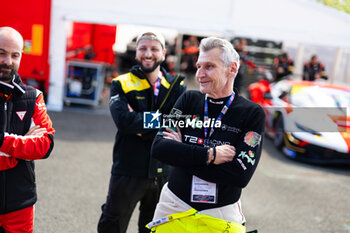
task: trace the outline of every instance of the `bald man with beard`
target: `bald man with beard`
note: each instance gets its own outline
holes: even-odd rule
[[[0,58],[0,81],[4,82],[9,83],[13,77],[13,76],[17,71],[19,67],[22,54],[23,46],[23,38],[19,32],[9,27],[1,27],[0,30]],[[10,57],[5,56],[8,54]]]
[[[19,68],[23,49],[23,39],[20,33],[11,27],[0,27],[0,194],[0,232],[13,233],[33,233],[34,205],[37,200],[34,167],[34,160],[47,158],[50,154],[53,148],[53,138],[55,130],[52,127],[52,123],[48,115],[44,101],[42,92],[34,88],[24,84],[17,72]]]

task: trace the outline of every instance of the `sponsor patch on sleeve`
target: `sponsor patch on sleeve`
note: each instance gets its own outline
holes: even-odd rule
[[[239,155],[238,156],[238,157],[243,159],[244,160],[245,160],[249,163],[253,165],[254,165],[256,160],[252,158],[248,155],[247,154],[245,151],[241,151]]]
[[[110,104],[114,104],[113,103],[120,100],[119,94],[117,94],[113,96],[110,98]]]
[[[256,132],[252,131],[250,131],[246,133],[244,138],[244,142],[249,146],[254,148],[255,147],[260,144],[261,139],[261,135]]]
[[[237,159],[237,160],[240,164],[243,169],[244,170],[248,169],[247,168],[244,164],[241,159]]]

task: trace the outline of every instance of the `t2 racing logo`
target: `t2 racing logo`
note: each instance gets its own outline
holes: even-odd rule
[[[155,112],[144,112],[143,115],[143,125],[144,129],[159,129],[161,126],[161,114],[158,110]]]
[[[188,135],[184,135],[184,138],[185,142],[190,142],[190,143],[203,145],[204,141],[204,139],[202,138],[197,137]]]
[[[230,145],[230,142],[227,142],[213,139],[212,141],[210,138],[209,142],[207,139],[205,139],[190,135],[184,135],[184,141],[187,142],[194,144],[198,144],[203,145],[205,143],[211,147],[223,145]]]

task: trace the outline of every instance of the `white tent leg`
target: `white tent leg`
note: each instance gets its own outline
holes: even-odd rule
[[[296,57],[294,63],[294,75],[293,75],[295,79],[302,79],[303,69],[304,60],[303,62],[304,52],[304,44],[299,42]]]
[[[329,78],[330,83],[340,82],[339,78],[337,78],[337,74],[338,75],[341,62],[343,52],[343,48],[337,48],[337,50],[335,56],[334,63],[333,67],[332,72]]]

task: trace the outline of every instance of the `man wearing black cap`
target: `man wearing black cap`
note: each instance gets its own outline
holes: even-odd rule
[[[121,233],[126,232],[129,220],[136,205],[140,200],[140,213],[138,222],[139,232],[150,232],[144,227],[152,219],[154,210],[158,201],[160,191],[167,178],[169,168],[159,161],[150,156],[150,149],[160,123],[157,118],[162,114],[168,114],[178,98],[185,90],[183,83],[183,77],[169,73],[159,65],[164,61],[166,52],[164,39],[160,34],[153,32],[141,33],[137,39],[136,56],[137,65],[131,68],[130,72],[119,76],[112,81],[111,88],[110,110],[113,119],[118,129],[113,152],[113,163],[108,194],[106,202],[102,207],[102,213],[98,225],[98,233]]]

